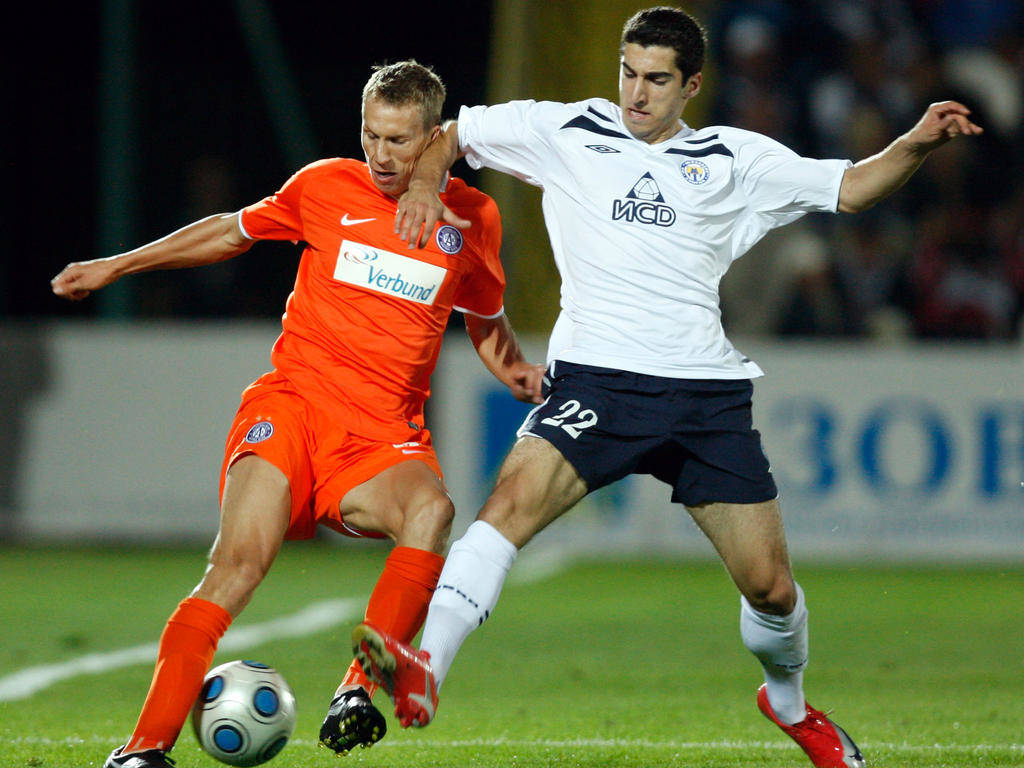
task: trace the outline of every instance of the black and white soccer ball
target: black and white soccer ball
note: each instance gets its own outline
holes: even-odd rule
[[[197,739],[205,751],[222,762],[237,766],[256,766],[268,761],[282,750],[293,732],[296,721],[296,711],[294,695],[282,675],[273,668],[255,661],[230,661],[209,671],[192,710],[192,723]]]

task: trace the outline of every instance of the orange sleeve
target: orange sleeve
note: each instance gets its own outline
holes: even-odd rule
[[[243,209],[241,213],[241,225],[245,234],[252,239],[287,240],[304,240],[301,212],[301,206],[303,190],[310,174],[308,165],[294,174],[277,193]]]
[[[479,260],[458,287],[453,302],[455,309],[484,317],[493,317],[501,314],[503,307],[503,297],[506,281],[500,257],[502,234],[500,215],[496,203],[488,196],[479,210],[480,221],[475,223],[473,229],[479,226],[481,240]]]

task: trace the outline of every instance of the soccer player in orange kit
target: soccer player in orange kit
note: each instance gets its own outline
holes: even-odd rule
[[[104,768],[164,768],[222,636],[265,575],[285,539],[311,538],[320,524],[347,535],[392,539],[395,544],[369,600],[365,619],[410,642],[420,628],[443,562],[442,554],[455,515],[422,413],[451,309],[463,311],[469,335],[486,367],[521,401],[540,402],[541,367],[526,363],[503,310],[504,275],[499,256],[501,232],[498,210],[492,199],[455,178],[446,177],[441,199],[473,224],[466,230],[440,225],[425,250],[409,251],[394,231],[397,198],[404,192],[419,154],[439,135],[445,88],[434,72],[411,60],[375,68],[362,93],[362,143],[366,162],[337,158],[318,161],[298,171],[277,193],[236,213],[213,215],[139,248],[112,257],[68,264],[52,281],[53,293],[76,301],[126,275],[154,269],[199,266],[241,255],[259,239],[303,241],[306,245],[271,358],[273,369],[246,388],[227,441],[221,476],[221,524],[202,580],[170,617],[162,635],[152,684],[131,738],[107,758]],[[319,741],[341,755],[357,745],[370,746],[385,734],[385,720],[369,699],[375,689],[354,660],[331,701]]]

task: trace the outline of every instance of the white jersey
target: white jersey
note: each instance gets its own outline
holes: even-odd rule
[[[771,229],[793,221],[810,211],[836,211],[841,180],[850,161],[805,159],[763,135],[728,127],[710,127],[695,131],[685,125],[673,138],[653,145],[634,138],[623,125],[620,107],[602,98],[570,104],[522,101],[492,106],[462,107],[457,121],[460,147],[472,168],[491,167],[543,188],[543,211],[561,281],[561,311],[550,338],[548,358],[660,376],[693,379],[740,379],[763,375],[761,369],[732,346],[722,329],[718,285],[727,268]]]

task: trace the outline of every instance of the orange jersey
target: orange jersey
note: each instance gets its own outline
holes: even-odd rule
[[[398,443],[412,438],[423,425],[423,408],[449,316],[453,308],[488,318],[501,314],[505,279],[499,256],[501,232],[498,208],[490,197],[452,177],[440,197],[448,207],[474,224],[464,231],[442,223],[425,249],[410,249],[393,231],[397,201],[378,191],[364,162],[348,159],[326,159],[302,168],[274,195],[242,210],[238,221],[249,238],[302,241],[305,247],[270,361],[306,399],[333,416],[350,433]]]

